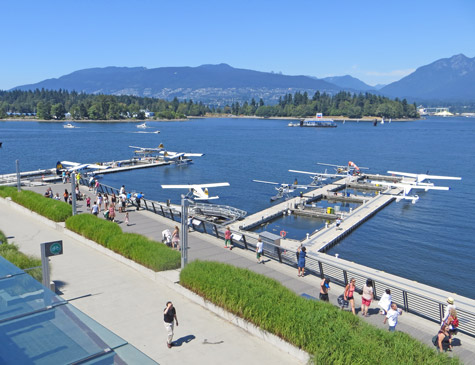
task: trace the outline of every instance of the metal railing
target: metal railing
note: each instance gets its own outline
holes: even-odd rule
[[[328,277],[334,283],[344,286],[348,284],[350,278],[355,278],[357,287],[362,288],[368,278],[373,280],[373,289],[374,297],[377,301],[387,288],[391,290],[392,301],[405,311],[438,323],[442,322],[446,309],[446,303],[428,297],[424,295],[393,284],[381,278],[369,277],[367,272],[360,270],[349,270],[335,263],[322,257],[317,258],[307,255],[306,260],[305,272],[321,278]],[[298,264],[296,251],[283,248],[277,245],[265,242],[264,247],[264,256],[296,268]],[[177,222],[181,222],[181,212],[164,204],[143,199],[141,207]],[[195,231],[212,235],[219,239],[224,239],[226,226],[193,217],[192,227]],[[457,308],[458,315],[460,324],[458,328],[460,332],[475,337],[475,310],[469,311]],[[233,245],[248,250],[255,251],[257,242],[256,234],[250,235],[239,231],[233,231],[231,240]],[[119,190],[109,186],[101,184],[99,190],[103,193],[118,195]],[[132,205],[136,206],[135,201],[131,200]]]

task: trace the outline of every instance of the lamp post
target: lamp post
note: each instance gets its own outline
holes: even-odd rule
[[[189,198],[182,194],[181,207],[181,226],[182,234],[181,257],[181,269],[184,269],[188,262],[188,227],[187,223],[188,219],[188,208],[190,203]]]
[[[71,191],[72,197],[72,214],[73,216],[77,214],[76,203],[76,195],[75,191],[76,185],[76,174],[74,171],[71,176],[71,187],[72,193]]]

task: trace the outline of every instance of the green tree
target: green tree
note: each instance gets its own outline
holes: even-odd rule
[[[58,103],[51,106],[51,116],[55,119],[59,120],[63,120],[65,117],[66,110],[62,103]]]
[[[38,119],[49,120],[51,119],[51,105],[47,102],[39,102],[37,105],[37,117]]]

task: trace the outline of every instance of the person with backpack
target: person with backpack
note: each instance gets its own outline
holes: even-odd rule
[[[449,314],[447,318],[444,323],[449,326],[449,332],[451,336],[451,337],[457,333],[457,328],[459,325],[459,319],[458,321],[457,313],[455,308],[451,308],[453,309],[450,309]]]
[[[452,351],[451,340],[450,334],[449,331],[449,326],[447,325],[443,325],[436,336],[435,335],[432,339],[433,344],[436,346],[438,351],[446,352],[447,351]]]

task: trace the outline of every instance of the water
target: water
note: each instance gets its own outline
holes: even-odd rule
[[[22,171],[53,167],[57,160],[84,162],[109,161],[129,158],[133,154],[128,145],[152,147],[162,142],[172,151],[201,152],[206,155],[196,159],[194,164],[179,167],[173,166],[133,171],[103,176],[102,182],[117,187],[125,183],[127,190],[143,191],[148,198],[163,201],[169,199],[178,204],[181,191],[160,189],[160,184],[206,183],[228,181],[231,187],[210,189],[211,194],[220,196],[220,203],[234,206],[252,213],[269,206],[269,198],[276,194],[273,185],[253,183],[253,179],[290,183],[296,178],[302,183],[310,183],[310,177],[288,172],[288,169],[311,171],[325,171],[316,161],[343,165],[351,160],[362,166],[371,167],[370,173],[384,173],[389,170],[456,176],[463,176],[463,181],[437,181],[435,184],[452,186],[450,191],[417,192],[421,199],[414,205],[409,202],[392,203],[328,252],[343,258],[463,295],[475,298],[475,289],[466,280],[475,276],[474,216],[473,212],[475,184],[474,160],[475,156],[475,120],[468,118],[433,118],[416,122],[390,123],[373,127],[372,123],[339,123],[337,129],[287,128],[288,121],[247,119],[205,119],[186,122],[147,122],[151,131],[159,129],[161,134],[138,133],[134,123],[83,123],[79,129],[64,129],[61,123],[17,122],[0,122],[0,139],[3,143],[0,153],[0,173],[15,172],[15,160],[19,158]],[[288,219],[301,238],[303,231],[320,227],[322,221],[315,221],[315,226],[300,217]],[[285,221],[281,221],[273,228],[280,230]]]

